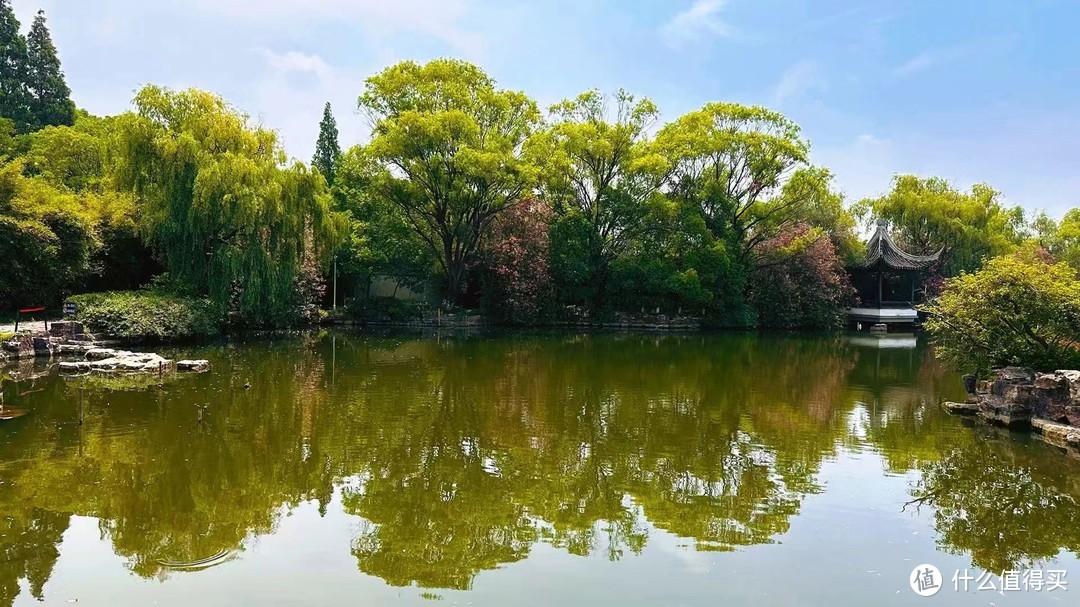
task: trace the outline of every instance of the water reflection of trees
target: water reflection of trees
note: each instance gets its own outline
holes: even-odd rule
[[[1015,444],[1016,438],[989,428],[977,428],[956,438],[953,445],[936,461],[925,465],[915,492],[934,508],[934,518],[941,548],[956,554],[969,553],[975,567],[996,572],[1029,568],[1051,560],[1064,549],[1080,555],[1080,482],[1076,462],[1056,454],[1056,460],[1038,457],[1044,450],[1041,445]]]
[[[703,550],[726,550],[774,541],[788,529],[805,496],[822,490],[816,480],[822,463],[842,445],[860,441],[851,430],[853,412],[866,411],[865,440],[881,449],[895,471],[928,465],[927,483],[950,476],[936,470],[971,450],[941,428],[951,422],[924,401],[938,392],[941,372],[919,351],[909,364],[831,339],[731,336],[721,338],[617,336],[467,340],[366,339],[324,336],[212,349],[214,373],[143,392],[107,391],[87,385],[86,425],[73,425],[75,385],[56,379],[24,400],[35,412],[0,428],[0,512],[24,514],[4,520],[0,588],[6,594],[23,578],[40,588],[55,560],[56,546],[71,514],[98,517],[102,533],[138,576],[165,576],[161,561],[184,562],[243,547],[247,538],[272,532],[282,515],[300,502],[316,500],[324,513],[336,486],[346,511],[364,518],[351,547],[361,570],[397,585],[468,589],[476,573],[526,558],[538,540],[579,555],[596,554],[613,560],[644,549],[651,529],[665,529]],[[947,543],[977,552],[948,533],[950,519],[940,519]],[[196,405],[210,406],[204,422],[196,422]],[[1045,511],[1066,510],[1044,495]],[[1052,495],[1061,495],[1042,480],[1033,481]],[[976,498],[956,489],[963,503]]]

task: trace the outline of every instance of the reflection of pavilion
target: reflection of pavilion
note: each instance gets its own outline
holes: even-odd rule
[[[892,349],[913,350],[918,347],[918,339],[915,334],[890,334],[888,335],[851,335],[847,337],[847,342],[857,346],[876,349]]]
[[[922,295],[925,272],[939,260],[942,251],[929,255],[912,255],[899,248],[890,235],[885,220],[878,220],[876,231],[868,243],[865,259],[849,270],[861,304],[848,310],[849,323],[854,326],[862,325],[865,329],[880,322],[889,325],[912,325],[918,321],[918,312],[914,306]]]

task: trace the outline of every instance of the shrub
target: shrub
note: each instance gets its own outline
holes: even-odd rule
[[[940,356],[961,370],[983,372],[998,366],[1013,365],[1032,367],[1041,371],[1080,367],[1080,284],[1073,269],[1063,263],[1055,263],[1033,251],[1023,251],[993,259],[979,272],[963,274],[947,282],[942,293],[926,310],[930,314],[926,327],[935,339]]]
[[[84,294],[70,298],[77,306],[76,316],[90,331],[118,338],[134,339],[167,340],[205,338],[220,334],[223,320],[208,299],[180,297],[156,291],[115,291],[111,292]]]
[[[425,302],[418,302],[404,301],[389,297],[370,297],[372,298],[350,300],[346,313],[355,320],[367,322],[405,322],[421,318],[424,311],[430,307]]]

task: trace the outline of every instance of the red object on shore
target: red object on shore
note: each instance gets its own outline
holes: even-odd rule
[[[37,308],[33,308],[21,309],[17,311],[20,313],[30,313],[44,311],[46,307],[35,307]]]

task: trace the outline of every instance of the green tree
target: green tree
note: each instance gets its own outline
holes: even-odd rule
[[[563,236],[578,234],[585,240],[571,246],[585,256],[571,264],[585,267],[584,281],[591,286],[593,309],[603,309],[607,302],[607,287],[611,277],[611,265],[646,225],[647,201],[657,193],[665,163],[648,148],[647,132],[658,116],[658,110],[650,99],[638,99],[622,89],[614,95],[614,115],[610,117],[611,103],[601,92],[593,90],[551,106],[552,124],[530,141],[530,153],[543,167],[542,187],[544,196],[561,219],[557,224],[570,229],[559,228],[563,233],[553,240],[553,255],[564,256],[565,252],[556,247],[563,245]],[[554,264],[556,270],[563,263],[559,261]]]
[[[1052,263],[1036,251],[1021,251],[1013,254],[992,259],[979,272],[962,274],[948,281],[942,293],[927,309],[929,316],[926,326],[938,344],[938,351],[942,358],[964,371],[984,372],[995,367],[1007,365],[1029,366],[1041,370],[1075,368],[1080,362],[1080,283],[1073,269],[1062,263]]]
[[[416,234],[429,246],[442,270],[446,299],[458,303],[483,236],[495,216],[521,197],[535,181],[535,168],[521,156],[522,145],[540,119],[535,103],[523,93],[498,89],[494,80],[476,66],[459,60],[441,59],[422,65],[409,61],[399,63],[368,79],[358,106],[369,115],[374,127],[368,154],[384,168],[374,184],[375,194],[398,208]]]
[[[945,180],[937,177],[922,178],[912,175],[899,175],[893,179],[892,190],[882,198],[862,200],[856,207],[859,214],[889,221],[895,234],[912,253],[927,254],[942,250],[942,275],[955,276],[961,272],[978,270],[985,260],[1014,250],[1022,239],[1023,213],[1019,207],[1010,208],[1003,205],[999,193],[986,184],[975,184],[969,192],[960,192]]]
[[[26,85],[29,70],[26,38],[20,33],[20,24],[13,11],[10,0],[0,0],[0,117],[10,119],[14,124],[17,132],[24,133],[33,129],[34,117],[30,110],[30,96]]]
[[[136,95],[137,112],[121,122],[123,158],[119,171],[121,187],[130,188],[142,200],[142,228],[161,256],[171,278],[181,287],[210,297],[217,306],[235,311],[243,322],[255,324],[285,324],[296,318],[297,290],[304,265],[312,259],[323,264],[338,247],[346,227],[344,217],[331,211],[331,198],[324,179],[300,163],[285,167],[285,154],[272,131],[251,127],[246,116],[236,111],[221,98],[199,90],[177,92],[150,85]]]
[[[329,101],[325,106],[315,153],[311,165],[322,174],[330,186],[334,186],[341,151],[338,141],[338,131],[336,120],[333,115]]]
[[[672,162],[666,187],[670,195],[698,206],[711,233],[733,245],[740,259],[748,262],[755,247],[778,233],[782,227],[799,219],[801,211],[822,193],[822,181],[827,182],[828,174],[810,173],[793,179],[793,173],[808,165],[809,144],[802,139],[799,127],[781,114],[758,106],[747,106],[731,103],[709,103],[699,110],[686,114],[663,128],[657,135],[655,146],[659,154]]]
[[[696,209],[684,202],[657,196],[648,203],[648,211],[641,235],[631,241],[625,253],[616,260],[612,269],[612,299],[626,312],[660,309],[667,314],[686,313],[696,315],[719,299],[726,304],[737,298],[727,291],[730,282],[732,260],[724,243],[713,238]]]
[[[75,120],[75,106],[70,97],[71,93],[64,76],[56,49],[46,24],[44,12],[39,10],[27,35],[27,86],[30,96],[31,111],[34,115],[36,128],[52,125],[73,125]]]
[[[138,206],[131,192],[121,192],[116,189],[114,175],[118,160],[116,129],[122,117],[98,118],[79,110],[74,126],[49,126],[24,137],[29,145],[25,157],[26,173],[60,190],[74,195],[79,214],[92,226],[99,244],[94,250],[91,262],[91,274],[85,286],[91,290],[111,290],[132,289],[146,284],[162,268],[138,232]]]
[[[0,310],[25,305],[54,305],[64,296],[80,289],[91,273],[91,260],[99,245],[93,230],[93,223],[83,201],[78,196],[58,189],[43,180],[25,177],[23,161],[16,161],[0,167],[0,258],[5,260],[5,271],[0,274]]]
[[[1031,222],[1030,229],[1033,240],[1057,259],[1069,264],[1074,269],[1080,272],[1080,209],[1076,208],[1069,210],[1059,223],[1044,212],[1039,213]]]
[[[367,296],[370,279],[376,276],[390,276],[398,283],[422,293],[426,283],[434,274],[436,262],[430,248],[411,226],[398,207],[378,194],[373,184],[381,174],[381,166],[371,158],[363,146],[355,146],[341,155],[333,190],[334,196],[349,217],[348,235],[338,256],[339,268],[339,282],[344,282],[346,293],[350,290],[356,295]]]

